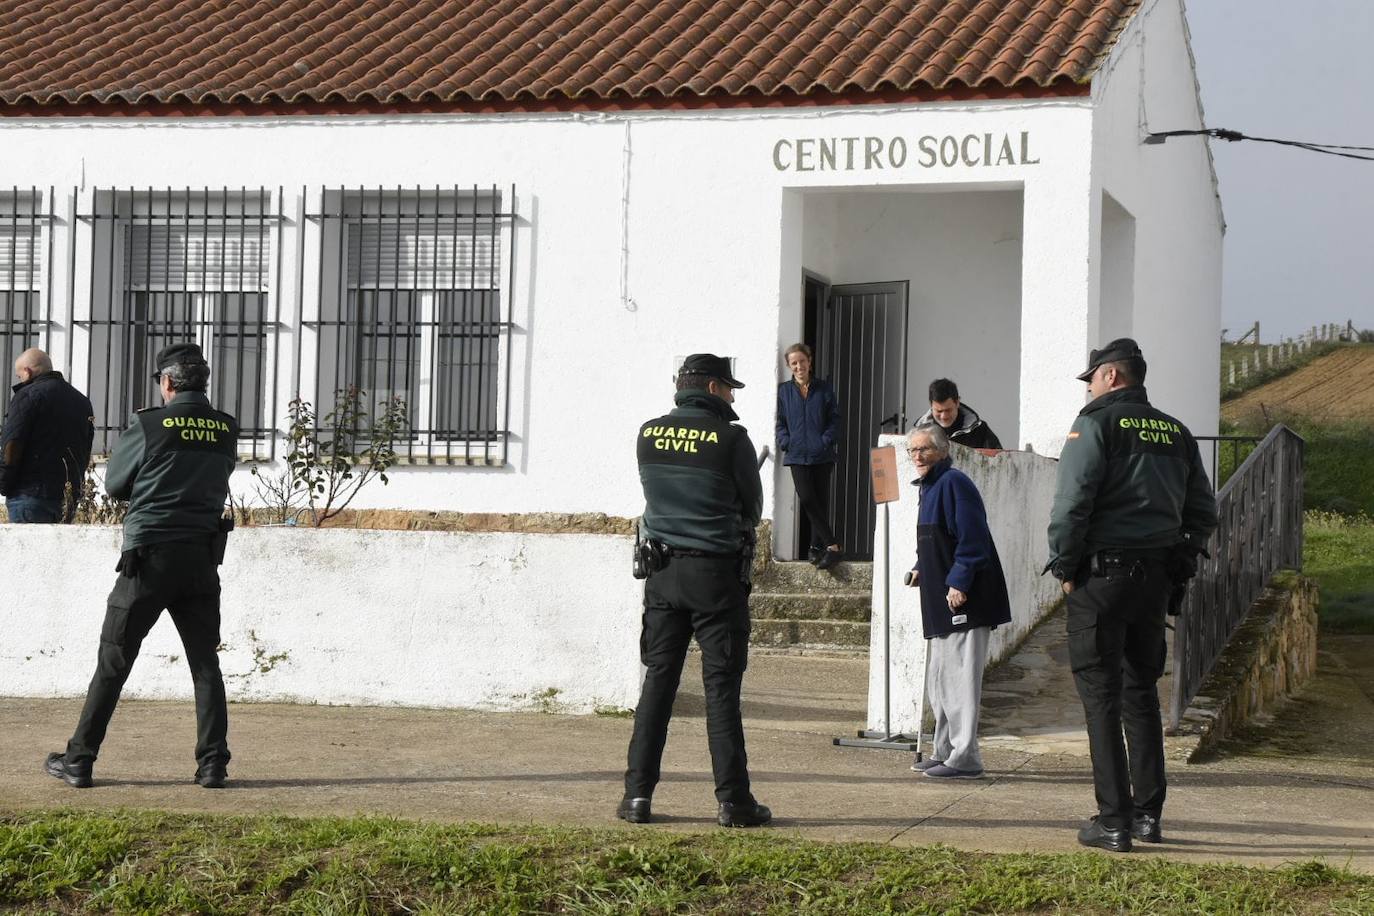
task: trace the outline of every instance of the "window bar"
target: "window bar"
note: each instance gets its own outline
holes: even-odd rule
[[[13,347],[15,328],[15,305],[19,296],[15,284],[17,260],[20,248],[19,241],[19,222],[20,198],[18,186],[12,186],[8,218],[10,230],[8,234],[9,260],[7,271],[8,279],[5,289],[6,307],[4,316],[5,324],[3,334],[7,353]],[[27,327],[28,307],[27,289],[24,296],[25,329]],[[15,358],[20,354],[14,353]]]
[[[244,427],[257,428],[256,408],[249,404],[250,416],[245,418],[243,412],[243,392],[249,368],[245,359],[248,311],[250,296],[245,279],[245,260],[249,217],[247,213],[248,196],[246,186],[241,186],[238,202],[238,267],[237,289],[233,296],[225,296],[221,289],[222,300],[227,305],[232,297],[237,297],[236,347],[237,367],[234,389],[235,417],[239,423],[241,436]],[[254,262],[252,272],[248,275],[253,278],[251,298],[256,315],[261,285],[262,196],[263,189],[259,187],[257,195],[257,206]],[[220,315],[216,309],[216,316],[226,328],[233,319],[231,314]],[[252,386],[257,389],[256,364],[260,360],[254,360]],[[221,242],[221,261],[224,246]]]
[[[352,335],[353,322],[356,318],[358,299],[349,295],[347,271],[348,236],[354,224],[344,218],[349,210],[346,190],[341,186],[338,191],[339,216],[336,220],[338,255],[335,262],[340,268],[336,273],[334,288],[334,345],[333,364],[334,382],[330,392],[321,392],[317,383],[315,418],[315,434],[319,434],[325,409],[324,400],[326,396],[333,397],[340,387],[340,380],[346,372],[345,360],[356,353]],[[359,187],[360,213],[365,215],[366,209],[365,191]],[[357,222],[359,243],[361,250],[361,228],[363,221],[361,216]],[[321,209],[327,214],[327,203]],[[320,373],[317,365],[317,380]]]
[[[108,374],[112,364],[114,349],[114,311],[116,291],[113,284],[118,224],[117,215],[118,190],[112,189],[107,192],[111,210],[105,229],[108,239],[107,275],[105,284],[106,350],[104,365]],[[105,453],[111,452],[110,432],[117,428],[113,424],[123,419],[110,417],[115,405],[111,403],[116,390],[107,377],[105,388]],[[93,250],[97,243],[98,235],[101,194],[98,190],[93,192]],[[96,284],[92,282],[90,291],[92,315],[95,307]],[[122,404],[123,389],[118,393],[121,399],[118,403]],[[121,372],[121,385],[124,376]]]
[[[436,425],[441,431],[445,445],[445,462],[452,463],[457,424],[454,393],[454,371],[461,377],[461,365],[455,365],[455,349],[459,341],[455,335],[458,318],[459,301],[464,295],[459,288],[458,276],[459,266],[460,199],[460,188],[454,183],[451,197],[454,216],[450,228],[450,268],[448,281],[449,293],[447,297],[442,322],[436,329],[436,345],[433,360],[436,368],[435,379],[439,379],[438,367],[447,366],[439,392],[443,409],[437,416]]]
[[[418,399],[419,388],[418,369],[412,372],[412,361],[416,347],[423,338],[424,311],[420,305],[428,295],[432,312],[437,283],[437,274],[431,269],[430,288],[424,288],[425,263],[422,254],[425,247],[420,240],[426,230],[425,195],[418,183],[415,187],[414,246],[415,262],[412,281],[414,288],[406,299],[406,322],[402,342],[404,364],[402,368],[403,391],[407,407],[407,421],[411,428],[406,431],[408,441],[414,433],[415,421],[428,425],[428,418],[420,418]],[[393,330],[398,325],[393,304],[393,319],[391,323]],[[431,266],[437,261],[437,252],[430,255]],[[425,404],[427,413],[432,411],[432,404]],[[397,271],[403,268],[398,258]],[[395,396],[394,387],[388,395]],[[398,245],[401,236],[398,230]]]
[[[470,370],[470,360],[474,344],[478,352],[477,384],[466,386],[474,389],[471,400],[465,396],[464,424],[469,458],[472,450],[472,434],[479,432],[476,417],[479,413],[481,404],[480,365],[484,352],[483,342],[479,336],[474,343],[470,336],[478,325],[471,319],[465,307],[464,339],[468,342],[468,360],[464,360],[464,370]],[[470,257],[468,297],[479,321],[484,307],[477,301],[477,264],[478,254],[477,227],[479,219],[478,189],[474,183],[471,190]],[[472,409],[466,409],[470,403]]]
[[[498,192],[494,183],[491,188],[488,244],[487,287],[482,296],[483,308],[483,357],[479,377],[479,393],[485,378],[487,369],[486,346],[489,337],[491,338],[492,360],[498,359],[498,343],[497,330],[493,325],[492,307],[493,299],[491,293],[499,267],[497,245]],[[485,400],[479,397],[482,412],[481,423],[483,434],[484,462],[490,465],[495,423],[495,403],[488,407]],[[496,393],[493,389],[490,393],[494,400]],[[495,382],[495,373],[493,373],[492,388]]]
[[[513,312],[513,297],[515,285],[515,272],[517,213],[515,186],[513,183],[510,191],[509,216],[510,229],[507,256],[509,263],[509,274],[503,299],[501,292],[497,292],[498,302],[498,316],[503,320],[506,343],[504,414],[502,420],[502,434],[501,457],[503,465],[509,458],[511,382]]]
[[[271,365],[270,404],[263,416],[259,432],[268,438],[265,455],[259,455],[257,437],[255,437],[253,455],[255,459],[275,460],[279,373],[279,367],[281,355],[281,315],[282,250],[284,241],[284,186],[279,185],[277,190],[276,221],[276,239],[272,272],[268,285],[271,307],[270,316],[272,340],[271,353]],[[263,359],[267,360],[266,331],[264,331],[262,342],[264,352]],[[298,310],[297,315],[297,335],[301,334],[302,318]],[[298,235],[303,235],[302,220],[296,222]]]
[[[47,238],[44,262],[44,281],[41,313],[44,330],[44,348],[50,352],[52,348],[51,335],[52,322],[54,312],[52,299],[54,238],[56,226],[55,188],[50,185],[48,189],[48,203],[42,215],[47,226]],[[70,382],[71,368],[69,359],[64,365]],[[41,209],[42,190],[35,192]],[[67,335],[70,340],[70,316],[68,316],[68,328]]]
[[[66,341],[66,364],[71,372],[74,365],[76,314],[75,313],[76,239],[78,222],[77,217],[77,193],[75,187],[68,199],[67,212],[67,223],[69,236],[68,251],[67,302],[66,314],[68,319],[68,331]],[[89,375],[91,370],[87,365],[87,391],[90,391]]]

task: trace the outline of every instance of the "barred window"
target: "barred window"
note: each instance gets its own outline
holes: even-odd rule
[[[153,375],[156,352],[172,342],[199,343],[211,367],[208,395],[214,406],[234,415],[241,425],[240,453],[253,458],[269,457],[274,439],[275,413],[268,402],[267,379],[276,338],[277,308],[272,280],[276,272],[274,231],[281,209],[281,192],[187,190],[179,191],[97,191],[94,196],[91,291],[89,326],[91,398],[96,411],[96,452],[108,453],[133,410],[162,403]]]
[[[45,345],[49,308],[45,297],[51,286],[53,189],[24,188],[0,190],[0,356],[7,377],[18,356],[26,349]],[[0,411],[7,410],[11,394],[11,384],[0,385]]]
[[[316,338],[315,389],[320,415],[330,411],[336,391],[359,388],[367,411],[374,416],[380,402],[399,396],[407,403],[410,458],[458,463],[497,464],[506,461],[509,321],[506,296],[512,214],[503,212],[502,194],[496,189],[341,189],[321,192],[322,211],[310,217],[321,222],[320,293]]]

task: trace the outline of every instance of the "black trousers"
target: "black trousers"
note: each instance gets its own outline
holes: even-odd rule
[[[1143,562],[1143,576],[1133,579],[1128,575],[1090,578],[1068,596],[1068,647],[1075,683],[1084,707],[1099,818],[1104,827],[1129,826],[1135,814],[1161,815],[1166,793],[1162,720],[1156,684],[1164,670],[1166,654],[1165,633],[1166,604],[1170,585],[1162,562]]]
[[[828,518],[830,486],[834,463],[814,465],[789,465],[794,485],[803,509],[810,523],[811,547],[823,549],[837,542]]]
[[[708,738],[718,802],[752,804],[740,707],[741,684],[747,661],[750,626],[747,589],[738,579],[738,560],[731,559],[672,557],[665,568],[654,573],[646,582],[640,650],[642,662],[648,670],[636,712],[625,777],[625,796],[651,798],[661,775],[661,760],[686,652],[694,634],[701,649]]]
[[[67,746],[66,757],[69,762],[95,761],[121,692],[146,636],[164,609],[168,611],[180,635],[193,680],[197,721],[197,763],[228,762],[226,694],[217,654],[220,637],[220,584],[215,560],[207,543],[165,543],[139,548],[139,568],[136,576],[120,575],[108,599],[96,667],[76,730]]]

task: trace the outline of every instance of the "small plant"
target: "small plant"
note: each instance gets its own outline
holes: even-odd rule
[[[109,525],[122,524],[128,510],[128,502],[108,496],[95,476],[95,461],[90,461],[87,466],[79,493],[74,493],[70,482],[65,486],[63,502],[64,517],[70,517],[75,524]]]
[[[397,462],[396,443],[407,431],[409,424],[407,404],[401,397],[392,397],[379,402],[377,415],[370,417],[363,407],[364,390],[351,386],[336,392],[335,407],[319,422],[312,404],[298,397],[289,404],[287,471],[292,482],[291,491],[303,493],[312,524],[319,527],[346,508],[362,487],[375,478],[387,485],[386,471]]]
[[[245,514],[245,524],[252,524],[252,511],[249,507],[251,502],[259,503],[265,508],[268,523],[285,524],[298,518],[305,507],[305,493],[295,478],[289,465],[274,473],[267,472],[262,465],[255,465],[249,470],[254,479],[254,498],[245,498],[239,506]]]

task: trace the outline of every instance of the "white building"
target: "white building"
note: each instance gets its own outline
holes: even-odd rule
[[[355,4],[206,3],[193,23],[142,0],[51,0],[0,23],[0,330],[10,357],[35,342],[96,402],[99,444],[109,445],[134,408],[151,402],[150,355],[171,340],[199,339],[213,363],[212,399],[241,418],[244,456],[280,460],[288,402],[297,395],[327,408],[341,386],[407,399],[414,436],[388,487],[365,490],[359,505],[470,512],[639,514],[632,437],[639,422],[671,406],[671,377],[682,354],[705,350],[737,357],[741,417],[758,446],[770,441],[781,346],[810,340],[848,405],[843,503],[869,539],[866,448],[924,411],[927,382],[948,375],[1007,443],[1055,456],[1085,392],[1075,377],[1092,345],[1129,333],[1146,350],[1152,398],[1203,435],[1216,432],[1222,216],[1205,139],[1145,145],[1150,132],[1203,125],[1181,0],[889,0],[876,15],[856,0],[539,2],[369,0]],[[782,553],[791,551],[793,491],[777,467],[767,497]]]

